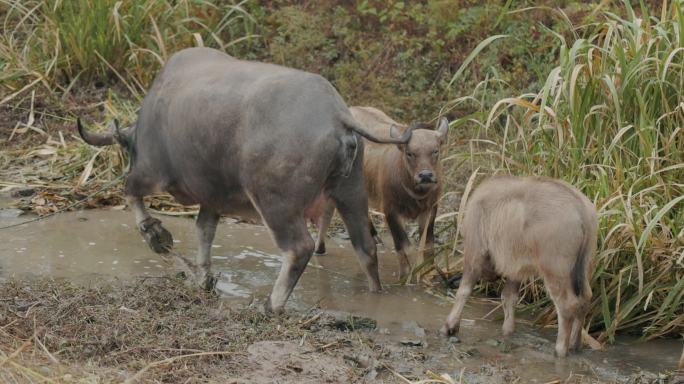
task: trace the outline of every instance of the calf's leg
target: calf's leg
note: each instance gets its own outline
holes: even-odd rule
[[[479,277],[476,271],[465,268],[456,296],[451,312],[448,316],[445,325],[441,328],[441,333],[446,336],[452,335],[458,333],[459,329],[461,316],[466,302],[471,293],[474,286]]]
[[[512,334],[515,328],[515,309],[518,299],[520,286],[520,282],[518,281],[508,279],[505,284],[502,293],[502,304],[504,312],[503,335],[508,336]]]
[[[579,300],[579,309],[575,317],[571,334],[571,342],[570,348],[574,351],[580,351],[582,344],[582,335],[584,323],[587,315],[590,309],[592,294],[590,283],[590,274],[585,271],[585,276],[584,285]]]
[[[566,357],[568,353],[571,329],[573,318],[573,314],[566,310],[564,304],[560,304],[556,306],[558,322],[558,332],[555,350],[556,356],[561,358]]]
[[[210,271],[211,262],[210,253],[220,215],[201,206],[196,221],[196,225],[199,242],[198,252],[196,260],[199,271],[197,278],[200,286],[204,289],[211,290],[214,284],[214,279]]]
[[[554,303],[557,312],[558,332],[555,350],[556,356],[562,358],[567,356],[570,346],[571,337],[573,322],[581,306],[579,298],[575,295],[570,278],[566,278],[555,276],[544,276],[544,283]]]
[[[572,325],[569,344],[569,351],[579,351],[581,348],[581,341],[582,331],[584,319],[584,314],[576,314],[572,322]]]
[[[580,351],[582,344],[582,334],[583,326],[590,304],[590,295],[585,294],[579,299],[580,301],[579,308],[575,316],[573,321],[571,334],[570,339],[570,351]]]
[[[161,221],[151,216],[146,209],[144,205],[142,196],[134,196],[130,195],[126,197],[128,204],[134,213],[137,227],[148,245],[155,253],[163,254],[169,252],[173,246],[173,238],[170,232],[161,225]]]

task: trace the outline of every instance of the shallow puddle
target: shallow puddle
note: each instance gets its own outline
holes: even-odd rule
[[[387,247],[379,247],[381,277],[386,289],[382,294],[369,294],[365,277],[358,265],[349,241],[333,238],[328,241],[328,255],[313,257],[288,303],[289,308],[307,309],[314,306],[370,317],[378,322],[377,338],[392,343],[404,343],[409,351],[425,355],[425,368],[437,372],[447,372],[456,378],[464,367],[467,372],[480,372],[484,365],[493,365],[510,371],[524,381],[545,383],[557,379],[564,379],[573,374],[583,374],[611,381],[621,381],[641,369],[656,372],[674,370],[682,347],[680,341],[662,340],[644,343],[622,338],[606,352],[585,351],[564,361],[553,359],[554,330],[535,328],[521,323],[512,339],[504,341],[501,335],[501,310],[483,300],[471,300],[465,310],[458,343],[450,343],[436,334],[452,305],[413,287],[392,285],[395,280],[396,260]],[[144,276],[158,276],[174,271],[174,267],[149,250],[135,227],[131,212],[103,210],[64,213],[44,220],[0,231],[0,278],[46,275],[92,284],[107,278],[134,278]],[[249,303],[254,297],[263,298],[268,294],[279,270],[281,257],[265,227],[228,222],[219,226],[212,251],[213,271],[219,273],[217,288],[230,302]],[[192,259],[197,245],[193,220],[162,216],[164,224],[174,236],[176,250]],[[0,227],[26,220],[25,216],[16,218],[0,216]]]

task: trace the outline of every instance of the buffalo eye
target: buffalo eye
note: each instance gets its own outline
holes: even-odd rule
[[[409,153],[407,150],[406,155],[409,160],[413,160],[415,157],[414,153],[410,152]]]
[[[438,157],[439,153],[439,150],[435,150],[432,152],[432,156],[434,157]]]

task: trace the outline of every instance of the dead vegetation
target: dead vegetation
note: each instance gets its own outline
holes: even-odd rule
[[[8,282],[2,285],[0,303],[2,364],[6,369],[0,373],[0,380],[4,382],[66,380],[70,377],[99,381],[150,381],[173,382],[198,381],[237,378],[249,368],[247,346],[259,340],[299,340],[306,331],[295,319],[267,317],[253,308],[233,310],[224,307],[217,297],[185,286],[182,281],[172,278],[144,279],[131,284],[116,283],[87,288],[52,280],[41,280],[30,283]],[[307,343],[314,348],[330,343],[310,337]]]
[[[218,296],[190,287],[181,278],[160,276],[124,282],[118,281],[87,286],[49,279],[0,282],[0,383],[273,383],[352,383],[371,382],[394,383],[500,383],[521,382],[515,370],[495,362],[482,361],[478,369],[454,367],[444,374],[445,366],[421,348],[386,337],[374,320],[338,312],[322,311],[315,308],[304,311],[288,310],[287,314],[277,317],[264,315],[256,304],[244,307],[229,305]],[[552,383],[602,383],[607,381],[581,374],[573,374]],[[653,383],[637,374],[626,383]]]
[[[206,382],[271,382],[276,375],[280,382],[328,382],[343,383],[361,381],[369,374],[386,382],[400,382],[404,380],[392,373],[394,364],[411,364],[419,370],[425,355],[374,343],[375,322],[369,319],[318,311],[294,312],[278,317],[266,316],[254,306],[242,308],[228,307],[220,298],[188,286],[180,279],[172,277],[157,277],[128,282],[115,282],[88,287],[47,279],[32,281],[6,281],[0,286],[0,383],[121,382],[158,382],[181,383]]]

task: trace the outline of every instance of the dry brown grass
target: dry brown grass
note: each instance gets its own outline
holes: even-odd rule
[[[65,282],[46,280],[29,283],[9,282],[2,285],[0,307],[2,364],[10,369],[0,373],[3,382],[30,380],[34,381],[67,380],[69,376],[90,381],[120,382],[145,369],[144,377],[165,381],[180,382],[190,378],[217,376],[229,377],[238,373],[240,365],[244,364],[245,347],[255,340],[299,336],[296,328],[289,327],[278,332],[274,326],[278,320],[270,319],[254,310],[231,311],[222,308],[217,297],[193,289],[172,278],[145,279],[132,284],[115,284],[94,288],[84,288]],[[178,356],[204,352],[204,355],[184,358]]]
[[[250,355],[249,347],[257,342],[280,342],[298,347],[289,354],[297,356],[304,366],[288,366],[288,360],[282,361],[283,367],[274,367],[282,382],[357,381],[371,369],[377,370],[390,382],[397,382],[389,370],[396,364],[407,364],[412,358],[398,347],[390,354],[386,345],[376,344],[371,337],[375,322],[364,318],[341,317],[314,309],[302,312],[292,311],[280,316],[267,316],[254,306],[229,306],[217,296],[188,286],[183,280],[173,277],[158,277],[124,282],[99,282],[91,287],[47,279],[0,282],[0,383],[61,383],[158,382],[181,383],[208,382],[249,382],[252,374],[256,381],[262,367]],[[322,366],[313,376],[305,361],[331,361],[328,372],[333,371],[342,376],[330,376]],[[374,361],[373,368],[362,361]],[[420,359],[413,363],[420,367]]]

